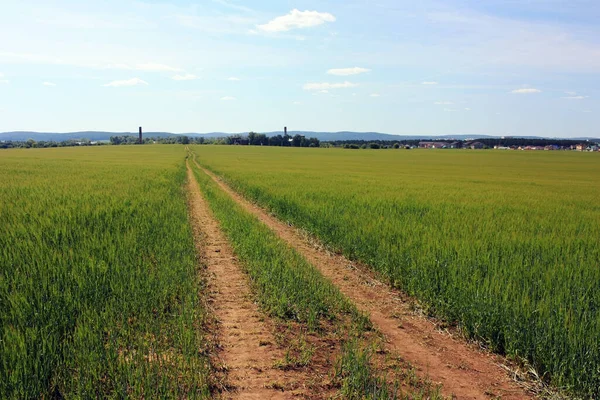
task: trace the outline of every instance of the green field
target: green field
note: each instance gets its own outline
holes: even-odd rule
[[[507,152],[452,150],[363,150],[272,148],[205,145],[192,147],[198,162],[218,174],[246,196],[321,239],[326,245],[372,267],[384,280],[419,299],[428,311],[458,325],[468,336],[479,339],[496,351],[529,361],[548,383],[595,399],[600,393],[600,154],[565,152]],[[213,395],[215,375],[208,358],[211,351],[202,266],[197,260],[187,207],[185,146],[158,145],[12,150],[0,152],[0,296],[0,398],[207,398]],[[298,327],[295,340],[308,331],[317,338],[332,329],[340,331],[340,357],[333,375],[341,393],[348,397],[388,397],[388,387],[364,351],[369,323],[343,295],[309,263],[217,187],[190,159],[198,184],[251,281],[253,295],[267,318]],[[345,341],[354,336],[365,342]],[[348,322],[356,328],[346,333]]]
[[[201,302],[202,288],[186,206],[185,179],[185,149],[181,146],[127,147],[10,150],[0,153],[0,327],[0,398],[134,398],[209,397],[210,370],[206,357],[203,323],[206,314]]]
[[[593,397],[600,396],[600,179],[600,157],[596,154],[565,152],[532,152],[382,150],[360,151],[333,149],[310,149],[208,146],[195,146],[199,162],[223,177],[234,187],[281,217],[314,234],[329,246],[371,266],[393,285],[422,300],[432,313],[459,324],[466,334],[481,340],[497,351],[528,360],[544,378],[559,387]]]

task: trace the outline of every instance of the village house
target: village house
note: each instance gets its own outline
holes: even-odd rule
[[[442,148],[449,148],[449,143],[445,142],[419,142],[419,148],[437,149]]]

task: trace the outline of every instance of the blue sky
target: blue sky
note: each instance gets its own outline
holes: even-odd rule
[[[600,136],[600,2],[593,0],[494,0],[402,1],[398,0],[272,1],[209,0],[201,1],[134,1],[116,0],[94,1],[64,0],[23,1],[3,0],[0,15],[0,131],[30,130],[63,132],[81,130],[135,131],[140,124],[147,131],[196,132],[274,131],[282,129],[328,131],[346,130],[425,135],[470,134],[562,136]]]

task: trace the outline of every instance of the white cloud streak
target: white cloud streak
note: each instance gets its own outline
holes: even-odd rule
[[[308,83],[304,84],[303,89],[306,90],[325,90],[343,88],[347,88],[359,86],[357,84],[350,82],[346,81],[342,83]]]
[[[516,94],[530,94],[541,93],[542,91],[538,89],[534,88],[523,88],[519,89],[516,89],[511,91],[511,93]]]
[[[327,74],[339,76],[346,76],[355,75],[363,73],[370,72],[371,70],[366,68],[356,67],[351,67],[353,68],[348,68],[328,69]]]
[[[133,65],[116,63],[118,64],[110,64],[105,66],[106,69],[116,69],[131,70],[151,72],[178,72],[182,71],[180,68],[174,67],[168,65],[156,63],[145,63]]]
[[[188,73],[184,74],[178,74],[172,77],[171,79],[178,81],[184,81],[195,80],[199,78],[196,75]]]
[[[259,25],[256,27],[261,31],[271,33],[283,32],[295,29],[307,28],[321,25],[327,22],[333,22],[337,19],[331,13],[323,13],[315,11],[300,11],[297,9],[293,9],[290,13],[277,17],[265,24]]]
[[[145,81],[141,79],[137,78],[130,78],[132,79],[124,80],[116,80],[102,86],[107,87],[127,87],[139,85],[147,85],[149,84]]]
[[[376,93],[372,93],[371,95],[370,93],[370,97],[380,97],[380,94]]]
[[[588,96],[577,95],[575,96],[569,96],[563,97],[563,99],[572,100],[582,100],[590,97]]]
[[[224,96],[223,98],[222,96],[220,100],[225,101],[232,101],[236,100],[236,98],[232,96]]]
[[[242,79],[235,77],[230,77],[226,80],[231,81],[239,81]]]
[[[436,85],[439,83],[435,81],[424,81],[423,80],[422,85]]]

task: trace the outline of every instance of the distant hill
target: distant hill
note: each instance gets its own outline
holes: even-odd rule
[[[322,141],[365,140],[365,141],[388,140],[423,140],[428,139],[451,140],[462,140],[476,138],[500,138],[500,136],[478,135],[464,134],[432,136],[422,135],[395,135],[376,132],[354,132],[350,131],[332,132],[297,131],[287,131],[291,135],[299,134],[308,137],[315,137]],[[61,141],[77,139],[88,139],[94,141],[109,140],[111,136],[119,136],[126,135],[137,136],[138,132],[120,132],[86,131],[62,133],[23,131],[0,132],[0,141],[24,141],[31,139],[38,141]],[[219,132],[199,133],[182,133],[178,134],[167,132],[144,132],[144,137],[167,137],[185,135],[191,137],[203,137],[207,138],[224,137],[232,135],[247,135],[248,132],[232,133]],[[587,137],[567,138],[547,138],[536,136],[515,136],[515,138],[536,139],[559,139],[600,141],[600,139]],[[284,133],[281,131],[274,131],[270,132],[261,132],[268,136],[272,136]]]

